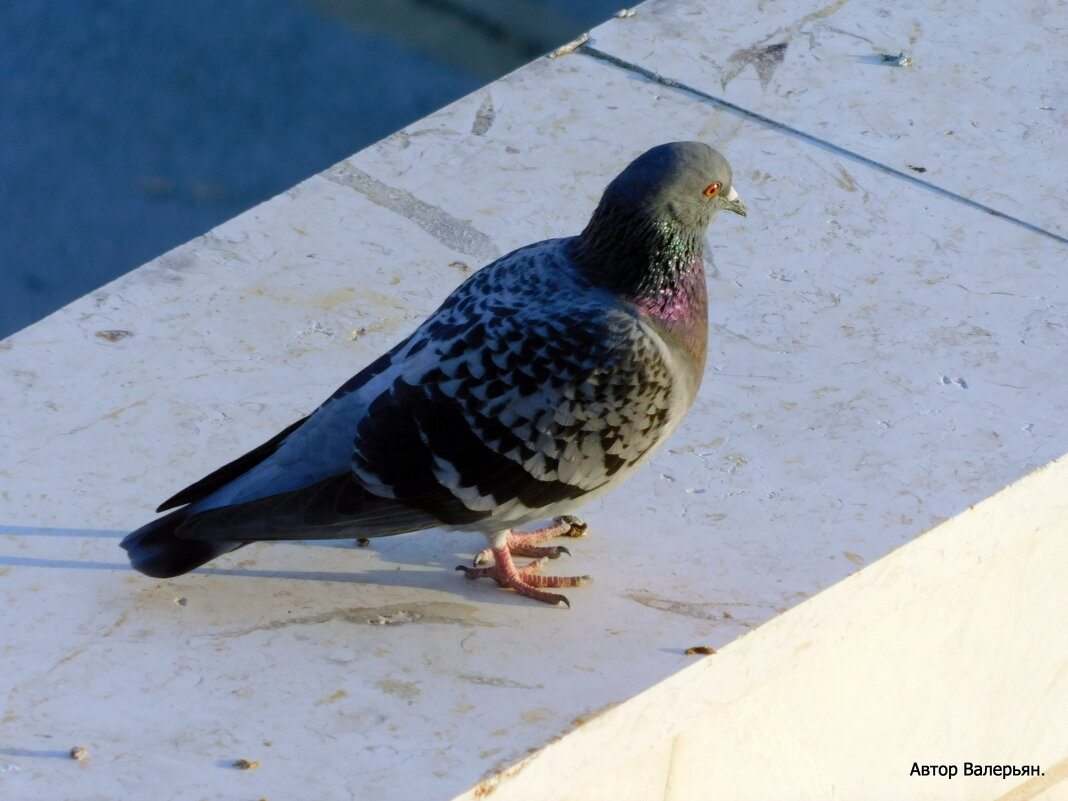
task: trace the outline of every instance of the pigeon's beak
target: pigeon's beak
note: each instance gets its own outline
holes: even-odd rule
[[[728,210],[732,211],[744,217],[747,216],[747,209],[746,205],[732,186],[728,194],[723,198],[724,202],[724,207]]]

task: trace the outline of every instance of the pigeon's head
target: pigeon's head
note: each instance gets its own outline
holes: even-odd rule
[[[663,144],[648,150],[633,161],[605,190],[602,205],[619,210],[627,209],[635,215],[656,222],[668,220],[702,232],[718,210],[728,210],[744,216],[748,210],[732,185],[732,172],[729,163],[718,151],[701,142],[690,141]]]
[[[681,274],[703,263],[703,240],[708,224],[719,210],[728,210],[744,216],[747,208],[732,185],[732,169],[723,155],[701,142],[673,142],[654,147],[636,158],[608,185],[586,228],[573,241],[571,254],[579,268],[592,280],[614,292],[634,298],[672,295],[681,285]]]

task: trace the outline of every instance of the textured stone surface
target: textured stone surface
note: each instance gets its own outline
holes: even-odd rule
[[[1068,26],[1068,5],[1035,0],[1020,3],[975,5],[925,0],[886,3],[879,0],[834,0],[818,5],[779,1],[717,3],[714,12],[705,0],[651,0],[633,18],[612,20],[592,32],[591,47],[810,135],[826,145],[841,148],[997,211],[1068,238],[1061,177],[1068,172],[1068,151],[1061,145],[1068,119],[1062,76],[1068,68],[1068,53],[1062,43]],[[898,67],[892,58],[904,55],[912,66]]]
[[[148,790],[154,797],[451,798],[691,664],[690,645],[722,647],[1068,450],[1068,378],[1061,366],[1068,302],[1062,242],[769,126],[581,53],[534,63],[104,287],[0,344],[5,393],[0,398],[0,595],[8,612],[0,658],[5,736],[0,749],[0,786],[10,798],[117,797]],[[159,583],[129,571],[117,542],[171,492],[276,433],[410,329],[462,278],[493,255],[537,239],[579,231],[605,183],[633,156],[657,142],[692,137],[712,143],[730,158],[750,217],[720,216],[711,228],[709,254],[711,321],[709,368],[694,411],[670,443],[628,487],[588,507],[591,537],[571,544],[575,558],[553,570],[595,574],[596,584],[570,592],[572,611],[538,606],[452,572],[481,545],[480,538],[441,531],[381,540],[364,550],[337,543],[255,545],[190,576]],[[716,21],[699,17],[678,33],[700,48]],[[89,750],[84,763],[68,759],[74,744]],[[255,771],[233,768],[238,758],[262,763]]]

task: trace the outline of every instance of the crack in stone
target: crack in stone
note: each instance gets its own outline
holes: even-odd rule
[[[913,185],[1021,227],[1032,232],[1052,239],[1063,244],[1068,244],[1068,236],[1061,235],[917,177],[782,122],[674,79],[586,44],[579,49],[579,53],[641,77],[653,83],[675,90],[703,101],[746,119],[759,123],[792,136],[811,145],[846,158],[905,181]]]

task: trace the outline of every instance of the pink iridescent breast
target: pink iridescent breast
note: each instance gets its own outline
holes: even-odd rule
[[[639,314],[662,331],[670,345],[685,350],[691,357],[695,372],[699,375],[703,371],[707,350],[707,292],[704,273],[703,259],[690,262],[681,272],[673,286],[664,288],[654,294],[640,297],[634,300],[634,305]]]

